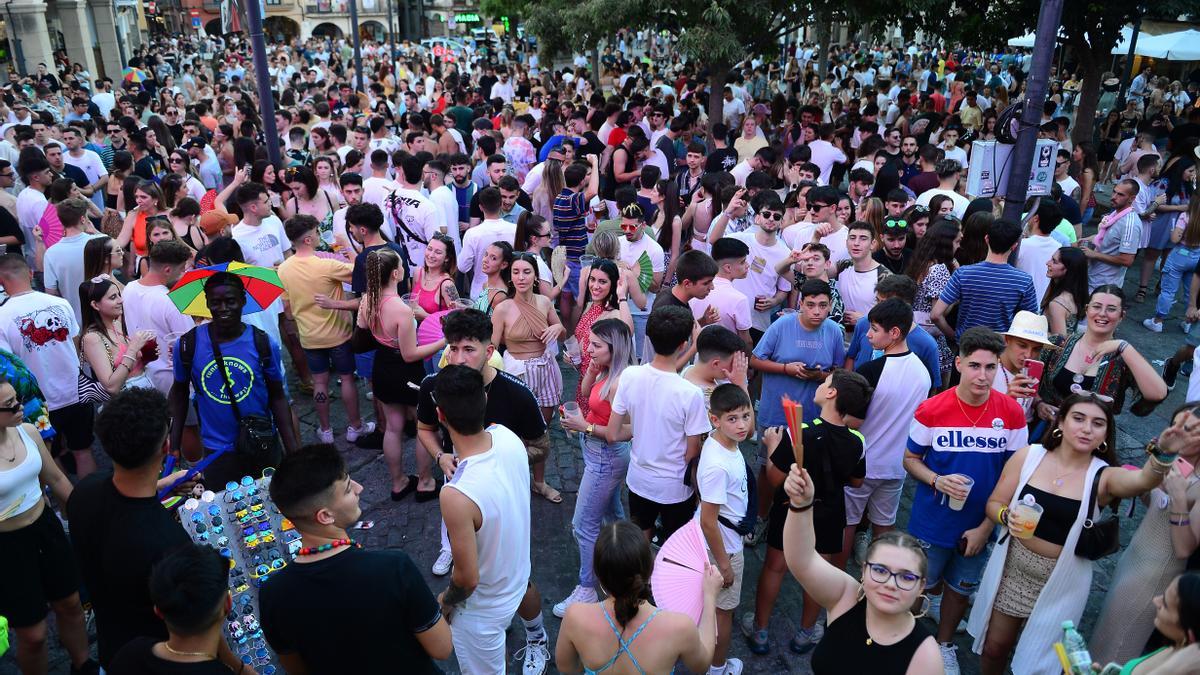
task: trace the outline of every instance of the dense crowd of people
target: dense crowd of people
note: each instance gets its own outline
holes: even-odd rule
[[[1052,195],[1027,202],[1021,223],[1001,217],[1002,201],[967,193],[972,140],[996,140],[999,112],[1024,96],[1029,56],[922,45],[790,46],[779,60],[748,59],[728,74],[718,117],[709,117],[708,72],[657,35],[621,33],[591,62],[547,68],[524,37],[490,42],[472,54],[364,43],[359,74],[347,41],[316,38],[269,45],[268,74],[281,161],[271,161],[249,48],[241,38],[164,38],[133,58],[129,78],[97,78],[66,61],[11,79],[0,104],[0,287],[0,615],[8,620],[21,673],[46,672],[49,612],[74,673],[272,673],[340,672],[440,672],[436,661],[453,659],[462,673],[546,672],[637,673],[762,671],[729,655],[736,638],[758,656],[782,648],[811,656],[813,672],[956,673],[967,658],[987,674],[1059,672],[1063,621],[1079,622],[1091,594],[1093,560],[1120,555],[1091,638],[1092,660],[1137,675],[1195,672],[1200,656],[1200,376],[1141,458],[1116,457],[1116,414],[1149,415],[1195,362],[1200,221],[1197,87],[1140,72],[1121,111],[1109,100],[1096,121],[1073,118],[1077,78],[1055,79],[1038,135],[1059,141]],[[269,477],[269,500],[303,537],[296,558],[262,584],[257,612],[229,591],[242,571],[222,558],[220,506],[210,511],[213,540],[195,544],[162,499],[170,493],[239,501],[257,476]],[[391,500],[441,512],[438,593],[402,549],[366,550],[351,535],[370,526],[342,452],[349,445],[383,451]],[[583,458],[570,532],[578,547],[578,585],[553,605],[551,627],[531,575],[546,524],[531,521],[530,500],[565,501],[552,467],[563,454]],[[686,599],[651,589],[657,547],[696,532],[708,559]],[[1161,333],[1180,320],[1179,350],[1158,370],[1124,319],[1131,303],[1156,301],[1143,329]],[[773,645],[768,626],[787,575],[803,588],[803,608],[788,646]],[[1132,544],[1119,550],[1117,502],[1144,504]],[[318,425],[304,434],[293,410],[308,396]],[[510,657],[505,636],[517,614],[527,642]],[[1071,143],[1069,130],[1094,126],[1094,140]],[[98,661],[89,650],[87,615],[94,613]],[[955,645],[961,625],[972,637],[970,656]],[[756,578],[746,550],[765,547]],[[698,620],[671,608],[701,604]],[[557,424],[570,443],[550,443]]]

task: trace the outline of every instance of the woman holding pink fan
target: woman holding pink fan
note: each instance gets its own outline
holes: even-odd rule
[[[716,638],[715,600],[722,585],[722,576],[715,566],[707,565],[702,581],[703,605],[698,628],[692,618],[681,613],[659,609],[651,603],[649,582],[655,559],[643,532],[630,521],[617,521],[603,527],[595,544],[594,571],[608,598],[600,603],[576,603],[567,608],[556,644],[555,663],[559,671],[565,673],[638,673],[650,675],[671,673],[679,659],[690,672],[705,673],[711,664]]]

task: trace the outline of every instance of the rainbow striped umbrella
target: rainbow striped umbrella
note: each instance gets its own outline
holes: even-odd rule
[[[122,72],[123,79],[128,82],[139,83],[147,79],[146,73],[138,68],[134,67],[125,67]]]
[[[211,318],[204,292],[204,283],[209,277],[218,272],[227,272],[241,277],[246,288],[246,303],[242,314],[249,314],[263,311],[283,293],[283,285],[276,270],[239,262],[230,262],[191,270],[184,274],[167,295],[183,314],[204,318]]]

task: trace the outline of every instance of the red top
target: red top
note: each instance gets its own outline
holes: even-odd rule
[[[601,396],[601,392],[607,379],[607,374],[604,379],[595,382],[588,397],[588,401],[589,407],[585,419],[588,423],[599,425],[607,425],[611,414],[611,402]]]

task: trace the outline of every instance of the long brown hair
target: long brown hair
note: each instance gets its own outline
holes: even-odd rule
[[[1117,466],[1117,462],[1115,450],[1116,444],[1116,426],[1112,403],[1106,402],[1091,391],[1083,391],[1069,395],[1059,405],[1051,431],[1044,437],[1043,446],[1049,451],[1054,451],[1062,442],[1063,436],[1060,429],[1062,422],[1074,406],[1085,403],[1091,403],[1097,405],[1104,413],[1107,425],[1105,442],[1102,446],[1093,450],[1091,454],[1103,460],[1110,466]],[[1055,431],[1060,431],[1056,436]]]
[[[388,247],[374,250],[367,254],[366,271],[367,290],[364,298],[365,304],[363,310],[366,314],[368,326],[376,326],[380,316],[381,300],[383,288],[389,281],[392,273],[400,267],[400,256]]]
[[[626,520],[619,520],[603,527],[595,543],[593,564],[596,576],[604,590],[613,597],[615,620],[623,629],[636,616],[642,603],[652,601],[650,582],[654,561],[654,557],[646,538],[637,526]]]
[[[1189,203],[1189,207],[1186,213],[1187,220],[1187,224],[1184,229],[1180,243],[1184,246],[1190,248],[1194,248],[1200,246],[1200,198],[1194,195]]]

